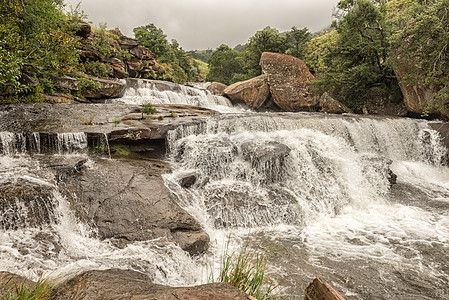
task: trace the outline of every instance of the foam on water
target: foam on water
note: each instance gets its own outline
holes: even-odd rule
[[[223,113],[238,113],[249,112],[238,107],[234,107],[230,101],[230,100],[224,97],[214,95],[206,89],[178,84],[164,81],[139,79],[137,80],[129,80],[124,96],[116,101],[128,104],[142,104],[146,103],[159,104],[181,104],[205,107],[219,111]]]
[[[397,281],[396,273],[410,281],[421,279],[443,288],[441,293],[432,296],[442,300],[449,292],[444,287],[449,283],[448,262],[443,258],[449,246],[449,212],[438,205],[418,207],[403,197],[399,200],[391,199],[390,190],[391,169],[398,177],[398,184],[418,188],[425,192],[429,201],[449,201],[449,170],[444,164],[447,154],[437,132],[430,129],[426,122],[406,119],[317,118],[310,114],[299,118],[288,114],[278,115],[264,114],[236,118],[224,116],[197,124],[180,127],[169,133],[169,147],[175,171],[165,177],[169,187],[178,197],[180,204],[200,221],[217,244],[215,252],[224,246],[223,232],[240,240],[248,233],[291,244],[304,252],[314,269],[335,269],[340,263],[344,265],[353,264],[363,270],[367,264],[377,265],[384,282]],[[181,188],[178,183],[185,174],[197,174],[197,182],[189,188]],[[357,298],[360,291],[349,289],[337,281],[345,291]],[[376,275],[367,270],[365,274],[361,271],[360,278],[367,278]],[[385,297],[394,297],[398,291],[386,292]],[[418,289],[410,294],[423,296]]]

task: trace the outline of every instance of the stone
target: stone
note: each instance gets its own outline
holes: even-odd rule
[[[89,37],[88,36],[92,31],[91,25],[87,23],[84,22],[80,22],[76,24],[77,29],[75,34],[78,36],[85,38]]]
[[[369,102],[366,106],[363,107],[363,113],[366,114],[384,115],[404,117],[407,116],[407,111],[403,102],[403,101],[398,102],[391,99],[391,94],[379,87],[372,87],[366,91]]]
[[[228,86],[222,83],[216,82],[212,82],[206,89],[212,93],[213,95],[222,96],[223,96],[224,92],[224,91],[227,87]]]
[[[261,57],[260,64],[262,68],[263,74],[267,75],[268,83],[273,100],[279,107],[286,111],[293,112],[315,108],[319,107],[319,98],[311,92],[311,82],[314,78],[303,61],[295,57],[278,53],[264,52]]]
[[[346,298],[342,295],[333,287],[325,281],[319,278],[315,278],[311,284],[306,288],[305,292],[305,296],[307,300],[345,300]]]
[[[80,89],[79,84],[77,79],[67,76],[60,77],[53,75],[49,75],[50,79],[56,87],[57,87],[73,91],[79,91]]]
[[[179,244],[181,248],[194,255],[204,251],[210,239],[196,220],[176,204],[174,197],[164,184],[162,173],[167,172],[168,167],[165,163],[156,161],[147,162],[128,160],[97,161],[95,170],[81,168],[71,176],[65,174],[64,181],[60,183],[60,187],[78,218],[91,226],[97,228],[100,239],[114,239],[116,246],[124,246],[130,242],[162,238]]]
[[[152,283],[151,278],[144,274],[136,271],[115,269],[97,270],[85,272],[67,281],[56,288],[54,300],[99,300],[122,299],[145,300],[143,299],[160,300],[194,300],[203,299],[226,300],[230,299],[237,300],[249,300],[250,298],[242,291],[225,283],[215,283],[190,287],[170,287]]]
[[[261,76],[248,80],[242,82],[238,82],[229,86],[223,91],[224,95],[228,96],[232,101],[242,101],[248,106],[252,108],[258,108],[262,106],[269,97],[270,89],[267,82],[267,75],[261,75]]]
[[[12,298],[7,297],[7,296],[10,291],[14,291],[16,286],[22,285],[22,284],[28,287],[34,286],[34,282],[22,276],[21,276],[7,272],[0,271],[0,298],[3,299],[14,299]]]
[[[87,98],[94,99],[116,98],[120,98],[124,95],[126,87],[125,83],[115,80],[109,79],[105,79],[90,77],[88,78],[92,80],[98,82],[100,85],[99,90],[89,89],[82,91],[82,95]]]
[[[148,48],[142,46],[138,46],[133,48],[129,51],[129,52],[136,57],[142,60],[154,59],[155,58],[154,54],[152,54]]]
[[[434,103],[434,96],[439,92],[439,87],[426,85],[422,83],[412,84],[408,83],[405,79],[409,68],[414,68],[419,70],[419,63],[415,62],[404,62],[401,58],[397,57],[394,63],[393,68],[403,95],[403,100],[407,111],[411,113],[411,115],[419,117],[430,106],[447,105],[440,100],[439,103]],[[449,113],[447,112],[443,113],[435,110],[431,110],[430,114],[443,119],[449,119]]]
[[[321,108],[321,112],[325,113],[336,114],[349,113],[353,113],[353,111],[340,102],[334,99],[326,92],[320,97],[319,107],[320,106]]]
[[[180,186],[186,188],[188,188],[192,186],[197,182],[198,178],[198,173],[194,172],[186,174],[185,175],[185,176],[180,179],[179,182]]]

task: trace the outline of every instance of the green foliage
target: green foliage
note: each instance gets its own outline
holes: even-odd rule
[[[143,106],[142,107],[141,112],[142,116],[141,119],[144,119],[144,114],[149,115],[149,114],[153,114],[157,111],[156,110],[153,106],[152,103],[145,103],[141,105]]]
[[[286,33],[287,49],[284,53],[304,60],[304,53],[307,42],[311,40],[311,34],[307,28],[299,29],[292,27],[291,31]]]
[[[386,14],[385,1],[355,0],[346,0],[338,2],[338,8],[344,11],[343,16],[333,24],[338,34],[336,42],[328,48],[323,60],[325,66],[315,82],[315,86],[319,92],[330,91],[334,97],[356,111],[360,111],[369,101],[367,92],[370,88],[379,87],[390,95],[400,95],[398,84],[392,68],[389,62],[389,52],[390,48],[386,23]]]
[[[312,73],[320,73],[324,72],[327,67],[325,63],[325,58],[330,56],[331,50],[332,48],[336,47],[339,36],[337,30],[323,31],[319,36],[312,38],[306,45],[304,51],[304,60],[306,64]]]
[[[132,153],[127,145],[113,145],[112,148],[112,152],[115,154],[113,155],[126,156],[130,156]]]
[[[209,49],[207,50],[199,50],[187,51],[187,54],[191,56],[193,58],[201,61],[207,63],[208,60],[211,56],[213,52],[213,50]]]
[[[103,57],[108,58],[116,56],[121,56],[121,52],[117,40],[118,40],[118,36],[111,32],[107,30],[107,25],[103,23],[97,28],[93,29],[93,40],[91,45],[95,52],[99,53]]]
[[[113,72],[113,71],[112,67],[108,64],[103,63],[98,61],[86,61],[83,65],[86,74],[97,77],[102,78],[108,77],[112,76]]]
[[[235,74],[242,73],[244,68],[244,60],[241,54],[234,50],[233,50],[228,46],[223,44],[214,52],[208,62],[209,64],[209,72],[206,79],[208,81],[214,81],[223,83],[228,85],[234,82],[236,82],[234,78]]]
[[[164,64],[170,68],[165,69],[170,73],[166,74],[164,80],[173,80],[174,82],[182,84],[189,80],[198,80],[198,68],[195,67],[193,60],[182,48],[177,41],[173,39],[169,43],[166,36],[161,29],[152,24],[138,27],[133,29],[136,39],[144,46],[157,55],[157,61],[162,64]]]
[[[51,298],[51,294],[54,286],[45,280],[40,280],[34,284],[30,286],[25,284],[21,284],[17,285],[6,294],[0,300],[47,300]]]
[[[278,288],[278,285],[273,283],[273,281],[269,279],[266,273],[267,269],[267,264],[271,254],[269,247],[263,247],[261,248],[250,241],[246,241],[242,247],[238,252],[229,253],[229,239],[225,251],[221,261],[219,277],[217,281],[227,283],[235,287],[240,289],[249,295],[254,297],[257,299],[271,299],[275,296],[279,296],[273,292]],[[210,278],[214,281],[213,274]]]
[[[28,95],[35,92],[37,88],[26,87],[18,82],[21,75],[25,73],[38,79],[47,73],[52,73],[61,75],[72,71],[78,68],[78,51],[76,47],[77,42],[73,34],[74,26],[62,12],[63,3],[59,0],[5,0],[0,3],[0,13],[2,17],[0,24],[0,54],[1,58],[0,65],[0,94],[8,94],[20,101],[27,101],[33,98],[40,98]]]
[[[95,91],[99,90],[101,86],[100,82],[83,77],[79,77],[78,79],[77,77],[78,84],[81,91],[86,91],[88,90]]]
[[[27,87],[20,83],[21,71],[23,64],[22,60],[11,52],[7,50],[0,46],[0,95],[8,93],[11,94],[17,94],[23,91]]]

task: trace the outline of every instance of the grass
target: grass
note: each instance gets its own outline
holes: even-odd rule
[[[112,151],[115,155],[124,156],[129,156],[133,153],[129,150],[129,147],[125,145],[114,145],[111,147],[113,151]]]
[[[4,295],[0,300],[46,300],[51,298],[51,294],[54,286],[45,280],[38,280],[35,284],[30,286],[26,284],[19,284],[9,290],[8,294]]]
[[[259,300],[272,299],[279,296],[275,291],[279,289],[279,285],[269,278],[267,274],[267,266],[271,253],[270,247],[261,247],[250,241],[246,241],[243,246],[239,251],[234,251],[233,253],[229,253],[229,240],[227,241],[225,252],[221,260],[220,270],[218,279],[216,281],[220,282],[224,282],[242,290],[249,295],[254,297]],[[211,278],[213,282],[215,282],[212,274]]]

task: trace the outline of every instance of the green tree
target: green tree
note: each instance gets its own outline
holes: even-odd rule
[[[228,85],[237,81],[242,77],[244,62],[242,55],[238,52],[232,49],[228,45],[223,44],[214,51],[212,55],[208,61],[209,65],[209,72],[206,81],[215,81],[223,83]]]
[[[262,30],[258,31],[251,37],[250,37],[249,41],[245,46],[245,50],[246,72],[250,77],[254,77],[261,74],[261,68],[259,64],[260,59],[263,52],[270,52],[283,53],[287,50],[286,43],[286,37],[280,35],[279,31],[276,29],[268,26]]]
[[[292,27],[291,31],[287,32],[286,35],[287,49],[285,53],[292,56],[302,59],[304,58],[304,52],[307,42],[311,40],[311,34],[308,29],[309,28],[297,29],[296,27]]]
[[[138,27],[133,29],[134,34],[136,39],[140,42],[140,44],[146,47],[153,53],[161,57],[167,54],[170,50],[170,46],[168,42],[167,37],[164,33],[163,30],[157,27],[153,24],[149,24],[147,25]]]
[[[338,36],[335,46],[331,47],[324,59],[326,67],[323,73],[319,74],[315,84],[320,92],[331,91],[334,97],[341,101],[356,111],[360,111],[369,101],[367,91],[374,87],[379,88],[391,97],[393,102],[401,99],[401,95],[397,81],[389,61],[389,52],[390,48],[386,23],[386,1],[380,0],[373,1],[365,0],[343,0],[338,3],[338,8],[343,11],[343,16],[332,25],[337,29]]]

